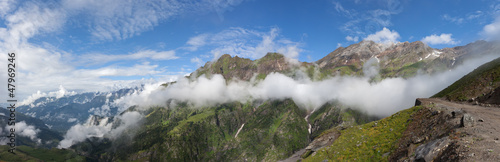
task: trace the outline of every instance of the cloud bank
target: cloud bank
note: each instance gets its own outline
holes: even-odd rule
[[[259,99],[265,100],[270,99],[278,99],[278,100],[290,98],[300,107],[307,109],[315,109],[328,102],[336,100],[346,105],[361,109],[371,114],[381,116],[386,116],[410,107],[414,104],[415,99],[421,97],[429,97],[443,89],[478,66],[492,60],[500,55],[488,55],[488,56],[465,61],[463,65],[457,67],[451,70],[431,75],[418,75],[412,78],[407,79],[399,78],[388,78],[378,82],[370,82],[370,76],[377,75],[376,72],[368,76],[362,77],[339,76],[320,81],[312,81],[306,77],[301,77],[294,79],[279,73],[270,73],[264,80],[247,82],[237,81],[230,81],[228,84],[221,75],[215,75],[210,79],[202,76],[193,81],[183,78],[179,79],[176,83],[164,88],[158,88],[160,84],[152,84],[145,86],[144,91],[138,92],[114,101],[114,105],[121,107],[126,107],[138,105],[146,108],[152,106],[172,106],[166,105],[168,100],[172,99],[191,103],[196,107],[202,107],[217,104],[236,101],[245,102],[248,100]],[[367,66],[365,71],[373,71],[374,68]]]
[[[114,118],[115,122],[106,122],[112,119],[108,118],[104,118],[99,125],[95,125],[91,124],[90,117],[86,124],[77,124],[71,127],[66,133],[63,140],[59,142],[58,148],[67,148],[79,142],[81,142],[88,138],[93,137],[106,137],[112,139],[114,139],[129,129],[134,129],[134,127],[138,125],[143,118],[141,114],[135,111],[130,112],[126,112],[121,115],[119,115]]]
[[[38,129],[34,127],[36,126],[26,124],[26,121],[16,122],[15,126],[8,126],[8,125],[2,130],[0,127],[0,132],[5,135],[8,135],[11,128],[14,128],[16,133],[16,137],[18,135],[20,136],[27,137],[38,144],[41,144],[41,139],[37,137],[37,134],[41,131]],[[8,141],[9,143],[9,138],[3,136],[1,137],[0,138],[0,145],[7,145]]]

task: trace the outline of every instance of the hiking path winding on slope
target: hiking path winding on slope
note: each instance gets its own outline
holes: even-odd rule
[[[463,119],[456,121],[463,126],[455,129],[455,132],[460,135],[458,142],[460,146],[458,149],[460,158],[466,161],[500,161],[500,107],[487,107],[476,105],[465,104],[452,102],[437,98],[422,98],[417,100],[423,105],[434,104],[434,106],[453,113],[459,112],[464,114],[468,114],[469,120],[466,118],[465,125]]]

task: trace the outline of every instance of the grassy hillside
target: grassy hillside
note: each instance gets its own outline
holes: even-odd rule
[[[500,87],[500,58],[498,58],[481,66],[452,84],[445,89],[431,97],[444,98],[453,101],[466,101],[472,98],[480,97],[485,94],[487,94],[496,88]]]
[[[9,146],[4,146],[0,146],[0,161],[27,161],[25,162],[34,161],[32,162],[39,161],[54,161],[58,162],[69,161],[76,161],[74,162],[82,161],[86,161],[85,157],[77,155],[77,154],[69,150],[53,149],[38,148],[34,148],[26,146],[17,146],[16,148],[15,155],[8,152]]]
[[[309,143],[308,123],[304,120],[307,111],[299,108],[291,99],[286,100],[260,101],[242,103],[236,102],[201,108],[194,108],[186,103],[179,103],[173,108],[158,107],[149,109],[146,113],[144,124],[134,138],[125,140],[130,142],[119,143],[115,142],[109,143],[109,140],[88,140],[72,147],[72,149],[79,150],[82,154],[92,156],[88,157],[95,160],[152,161],[239,161],[243,160],[256,161],[275,161],[289,157],[294,152],[303,148]],[[235,137],[240,128],[240,133]]]
[[[331,146],[319,150],[308,157],[303,161],[321,161],[325,160],[342,161],[387,161],[391,152],[397,148],[396,143],[397,145],[398,140],[406,129],[412,115],[422,107],[419,106],[401,111],[393,115],[380,120],[357,126],[354,126],[343,130],[339,130],[339,128],[334,128],[327,131],[340,131],[340,132],[341,136],[333,142]]]

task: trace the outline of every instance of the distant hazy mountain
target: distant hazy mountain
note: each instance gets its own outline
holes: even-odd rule
[[[45,124],[42,120],[25,115],[19,112],[16,112],[15,121],[16,127],[14,127],[16,130],[16,146],[23,145],[35,147],[42,147],[49,148],[56,147],[63,138],[61,134],[52,130],[48,127]],[[8,122],[10,118],[10,110],[0,107],[0,128],[2,135],[0,138],[0,142],[2,145],[6,145],[8,139],[6,136],[10,135],[10,127],[8,127]]]
[[[43,121],[52,129],[64,133],[72,126],[76,124],[86,122],[90,115],[111,116],[115,116],[118,112],[118,108],[110,103],[119,98],[139,90],[137,87],[136,89],[123,89],[113,92],[90,92],[56,98],[57,97],[42,97],[37,99],[31,104],[19,106],[16,110],[29,116],[37,118]]]

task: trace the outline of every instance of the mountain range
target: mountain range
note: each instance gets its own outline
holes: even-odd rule
[[[315,107],[313,103],[301,102],[300,97],[260,97],[253,95],[245,100],[225,100],[211,104],[201,105],[193,104],[191,100],[167,99],[154,106],[133,105],[128,107],[120,107],[115,101],[122,100],[126,97],[146,91],[144,87],[128,89],[106,93],[85,93],[57,98],[42,97],[29,104],[19,107],[18,111],[41,122],[25,122],[42,130],[38,134],[42,142],[52,139],[41,137],[49,131],[60,132],[53,135],[54,141],[60,142],[58,147],[82,156],[88,161],[246,161],[309,160],[313,161],[332,160],[388,160],[392,161],[417,160],[426,160],[456,155],[456,159],[467,158],[460,155],[464,143],[456,142],[462,137],[456,133],[456,125],[449,124],[437,125],[454,122],[456,118],[463,118],[451,114],[456,110],[445,107],[451,102],[494,107],[499,104],[500,80],[498,68],[500,64],[497,59],[480,67],[440,92],[434,95],[436,100],[417,100],[417,106],[409,109],[403,107],[395,108],[400,111],[388,117],[372,114],[361,107],[344,102],[341,98],[327,98],[327,101]],[[362,41],[347,47],[341,47],[315,62],[301,62],[278,53],[269,53],[260,59],[252,60],[226,54],[215,60],[207,63],[185,78],[190,83],[222,77],[225,85],[241,83],[248,87],[259,87],[262,82],[272,82],[278,73],[294,80],[306,80],[303,84],[320,82],[333,78],[366,78],[370,84],[377,84],[392,78],[408,79],[423,75],[438,75],[466,64],[468,60],[489,56],[498,57],[499,42],[478,41],[464,46],[441,49],[434,49],[421,42],[404,42],[392,44],[382,44],[369,41]],[[182,81],[161,84],[155,91],[170,90],[184,86]],[[448,143],[446,148],[439,145],[443,151],[431,151],[436,147],[437,143]],[[26,159],[44,159],[36,155],[28,153]],[[31,144],[27,146],[39,149],[41,145]],[[155,96],[156,101],[162,96]],[[431,103],[438,101],[441,105]]]

